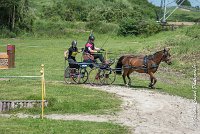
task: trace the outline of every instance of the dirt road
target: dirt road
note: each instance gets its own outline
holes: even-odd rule
[[[200,112],[196,117],[195,110],[195,105],[192,100],[188,100],[180,97],[163,94],[157,92],[152,90],[135,90],[131,88],[121,87],[111,87],[106,86],[102,87],[95,87],[101,90],[109,92],[114,93],[120,97],[124,102],[122,106],[121,105],[122,111],[117,113],[116,117],[113,117],[114,122],[122,123],[122,124],[131,127],[133,133],[139,134],[143,133],[147,134],[152,133],[161,133],[168,134],[166,133],[183,134],[183,133],[190,134],[195,134],[193,133],[200,134],[200,128],[197,126],[200,126],[200,122],[197,121],[196,118],[200,119]],[[200,110],[200,106],[198,104],[198,111]]]

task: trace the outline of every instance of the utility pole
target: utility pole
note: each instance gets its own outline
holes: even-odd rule
[[[161,0],[161,9],[164,10],[163,13],[164,11],[163,16],[160,20],[161,23],[166,23],[167,19],[180,7],[178,6],[181,6],[185,0],[178,0],[178,2],[181,1],[180,4],[177,5],[174,10],[170,11],[167,11],[167,5],[171,4],[172,2],[167,4],[166,0]]]
[[[165,23],[166,23],[166,0],[164,0],[164,13],[162,22]]]
[[[166,10],[167,12],[166,4],[166,0],[161,0],[161,5],[160,6],[161,10],[161,14],[163,14],[161,20],[160,18],[161,23],[166,23],[166,14],[167,16]]]

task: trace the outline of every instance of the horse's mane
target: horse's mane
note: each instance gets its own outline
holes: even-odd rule
[[[149,59],[153,59],[155,55],[156,55],[163,51],[163,50],[156,52],[153,54],[147,56],[148,58]]]
[[[131,54],[127,54],[125,55],[124,56],[124,57],[129,58],[135,58],[144,57],[144,55],[135,55]]]
[[[122,56],[127,59],[128,57],[128,59],[131,58],[143,58],[146,56],[144,55],[136,55],[130,54],[126,54]],[[158,51],[153,54],[147,55],[146,55],[149,60],[150,58],[150,60],[154,58],[154,56],[155,56],[164,50],[160,50],[162,51]]]

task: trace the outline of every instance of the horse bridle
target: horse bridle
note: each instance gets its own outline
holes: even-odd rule
[[[168,59],[166,59],[169,54],[167,50],[164,49],[163,51],[163,55],[161,59],[161,60],[166,62],[170,60]],[[163,58],[164,58],[164,59],[163,60]],[[167,60],[164,60],[165,59]]]

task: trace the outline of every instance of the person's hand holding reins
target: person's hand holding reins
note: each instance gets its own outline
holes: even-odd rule
[[[101,51],[102,50],[97,50],[97,53],[100,53]]]

